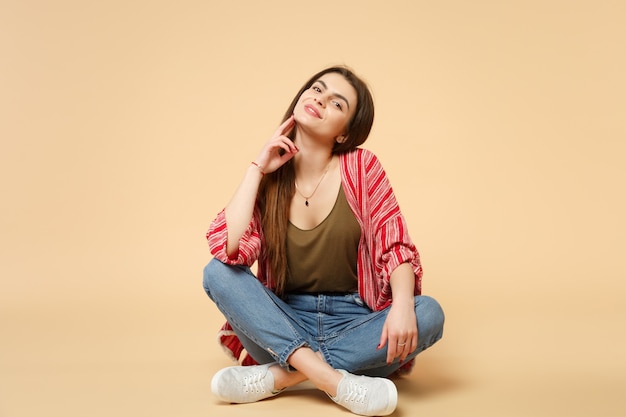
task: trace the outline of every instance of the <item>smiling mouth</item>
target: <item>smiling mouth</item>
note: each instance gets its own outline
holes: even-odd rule
[[[318,110],[313,107],[309,105],[305,105],[304,108],[306,112],[318,118],[322,118],[321,117],[319,113]]]

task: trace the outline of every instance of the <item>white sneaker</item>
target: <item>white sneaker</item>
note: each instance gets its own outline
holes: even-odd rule
[[[273,364],[264,364],[266,365],[244,366],[234,366],[225,368],[217,372],[212,379],[211,384],[211,392],[223,401],[233,403],[247,403],[259,401],[277,395],[282,390],[274,390],[274,378],[272,373],[268,369]]]
[[[390,414],[395,410],[397,403],[397,390],[393,382],[388,379],[353,375],[343,370],[338,371],[345,375],[338,384],[336,397],[329,397],[335,402],[356,414],[367,416],[385,416]]]

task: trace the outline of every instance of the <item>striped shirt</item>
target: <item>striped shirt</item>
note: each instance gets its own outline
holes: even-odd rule
[[[409,236],[407,224],[401,212],[387,176],[377,157],[372,153],[364,149],[357,149],[351,152],[340,155],[341,181],[349,204],[361,228],[361,238],[359,243],[357,267],[358,281],[358,291],[362,299],[372,310],[379,311],[390,305],[392,301],[390,277],[395,268],[406,262],[411,264],[415,275],[415,295],[421,294],[422,271],[419,254]],[[240,240],[238,253],[231,258],[226,253],[227,228],[224,210],[220,212],[210,226],[206,235],[211,252],[215,258],[227,264],[252,266],[258,260],[257,277],[266,287],[273,288],[273,279],[263,249],[263,233],[261,225],[261,215],[257,205],[250,223]]]

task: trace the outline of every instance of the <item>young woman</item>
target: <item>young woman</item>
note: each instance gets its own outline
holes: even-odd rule
[[[262,400],[307,380],[337,403],[360,415],[388,415],[396,409],[398,390],[388,376],[410,368],[416,355],[438,341],[442,336],[444,317],[441,307],[433,298],[420,295],[422,271],[419,257],[382,166],[372,153],[359,148],[371,131],[374,114],[373,101],[367,85],[346,67],[330,67],[314,75],[296,95],[285,115],[283,122],[246,170],[243,180],[229,203],[211,224],[207,236],[214,259],[204,268],[204,289],[228,320],[221,334],[221,342],[238,357],[245,347],[244,365],[225,368],[214,376],[211,385],[213,393],[222,400],[233,403],[246,403]],[[249,268],[256,262],[258,267],[256,277]]]

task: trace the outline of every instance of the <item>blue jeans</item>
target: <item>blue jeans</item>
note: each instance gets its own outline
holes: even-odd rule
[[[389,376],[401,366],[397,358],[390,366],[386,362],[387,348],[377,349],[389,308],[376,312],[367,307],[357,293],[343,294],[289,294],[281,299],[260,283],[246,266],[231,266],[214,259],[204,269],[204,289],[231,325],[248,353],[260,364],[277,362],[284,367],[288,367],[287,360],[296,349],[306,346],[322,354],[325,361],[333,368],[369,376]],[[415,296],[415,309],[418,325],[418,348],[407,357],[406,362],[442,338],[444,319],[444,314],[439,304],[432,298],[425,296]]]

